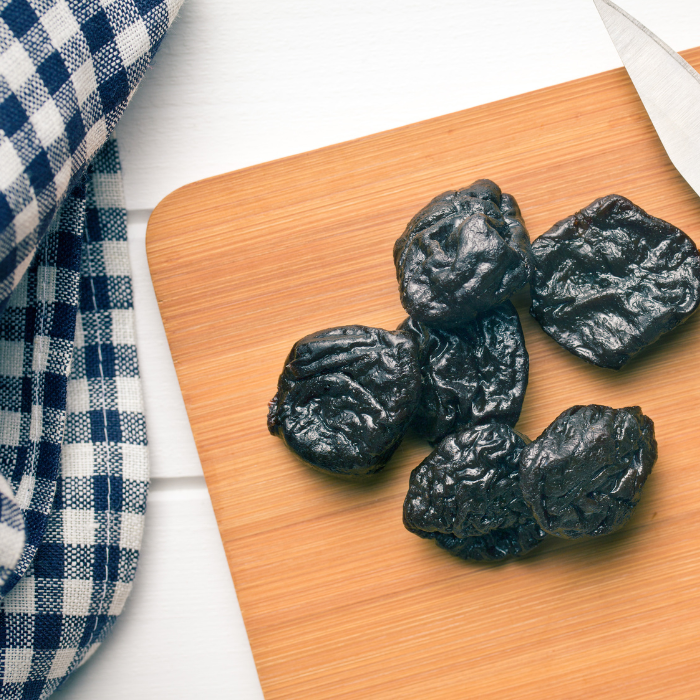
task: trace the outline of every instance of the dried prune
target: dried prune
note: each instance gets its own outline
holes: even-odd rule
[[[658,455],[653,423],[637,406],[618,409],[597,405],[573,406],[565,411],[535,440],[524,449],[520,456],[520,482],[523,494],[541,528],[551,534],[566,538],[604,535],[617,529],[627,521],[640,497],[642,488]]]
[[[376,472],[383,467],[402,439],[416,406],[420,389],[420,374],[415,343],[407,334],[362,326],[348,326],[328,329],[306,336],[294,345],[287,358],[278,383],[278,390],[269,407],[268,428],[273,435],[277,435],[300,457],[314,467],[339,475],[362,475]]]
[[[490,531],[481,536],[461,538],[449,534],[435,533],[434,539],[437,545],[454,556],[468,560],[482,560],[493,561],[526,554],[540,544],[545,534],[534,520],[523,524],[516,528],[500,529]]]
[[[435,198],[412,219],[393,248],[401,301],[408,314],[426,325],[442,328],[457,327],[484,311],[503,302],[529,281],[534,267],[529,238],[516,201],[511,195],[502,193],[496,184],[488,180],[478,180],[468,187],[457,191],[448,191]]]
[[[418,434],[434,444],[458,429],[488,421],[515,425],[520,415],[528,379],[529,361],[518,314],[511,302],[508,301],[481,314],[462,328],[450,331],[432,329],[409,316],[399,327],[417,340],[422,379],[420,400],[411,426]]]
[[[467,429],[445,438],[431,454],[412,471],[403,511],[404,525],[410,531],[422,537],[436,540],[437,544],[456,556],[469,559],[492,560],[523,554],[538,544],[546,536],[535,521],[520,489],[518,461],[527,439],[505,424],[486,424]]]
[[[652,216],[620,195],[608,195],[556,224],[534,242],[532,248],[536,261],[536,270],[531,289],[532,298],[531,313],[546,332],[570,352],[599,366],[619,369],[637,352],[686,319],[700,304],[700,256],[694,242],[675,226]]]

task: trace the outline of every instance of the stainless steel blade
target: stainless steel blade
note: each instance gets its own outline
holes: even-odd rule
[[[675,167],[695,191],[700,195],[700,75],[673,50],[633,17],[609,0],[593,0],[617,51],[625,66],[664,147]]]

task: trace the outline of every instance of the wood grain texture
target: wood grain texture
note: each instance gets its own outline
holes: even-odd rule
[[[352,323],[394,328],[405,316],[398,299],[391,246],[414,213],[438,193],[488,176],[517,198],[533,238],[597,197],[614,192],[625,195],[654,215],[668,219],[700,242],[700,201],[670,165],[623,70],[617,70],[354,141],[194,183],[173,193],[157,207],[148,225],[147,249],[158,300],[266,699],[445,698],[697,698],[700,616],[696,600],[700,579],[700,482],[698,478],[700,383],[697,366],[700,319],[697,315],[617,372],[588,365],[559,347],[528,317],[526,294],[516,299],[530,355],[530,382],[519,429],[534,438],[564,409],[579,403],[641,406],[656,423],[660,457],[633,518],[622,532],[591,542],[550,541],[523,560],[498,564],[471,564],[456,560],[402,529],[401,510],[409,472],[430,449],[415,439],[406,440],[382,475],[362,485],[340,481],[307,469],[266,431],[266,414],[285,355],[295,340],[321,328]],[[684,55],[700,68],[700,47]]]

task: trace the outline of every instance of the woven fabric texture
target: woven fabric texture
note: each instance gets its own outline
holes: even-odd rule
[[[25,575],[5,598],[0,611],[0,698],[47,698],[101,643],[121,611],[132,586],[143,528],[148,484],[148,462],[142,397],[138,375],[130,275],[126,237],[126,212],[123,201],[116,143],[111,140],[92,162],[87,182],[75,341],[67,390],[67,419],[56,489],[44,536]]]
[[[0,0],[0,698],[44,699],[94,650],[110,629],[129,592],[137,564],[148,485],[146,438],[133,327],[131,286],[126,245],[126,219],[116,143],[108,139],[183,0]]]
[[[11,485],[25,521],[25,543],[19,561],[0,589],[0,597],[7,594],[27,570],[43,537],[54,499],[66,416],[66,388],[72,359],[80,286],[81,235],[85,219],[85,185],[80,185],[67,198],[58,220],[0,318],[0,471]]]
[[[0,587],[6,582],[15,568],[22,554],[26,540],[24,518],[21,508],[17,502],[11,486],[5,478],[0,475]]]
[[[0,0],[0,310],[22,278],[63,199],[78,182],[91,158],[104,143],[117,122],[183,0]]]

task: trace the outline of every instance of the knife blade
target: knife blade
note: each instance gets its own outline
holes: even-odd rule
[[[631,15],[609,0],[593,0],[616,49],[637,91],[657,133],[672,163],[696,193],[700,195],[700,75],[677,53]]]

